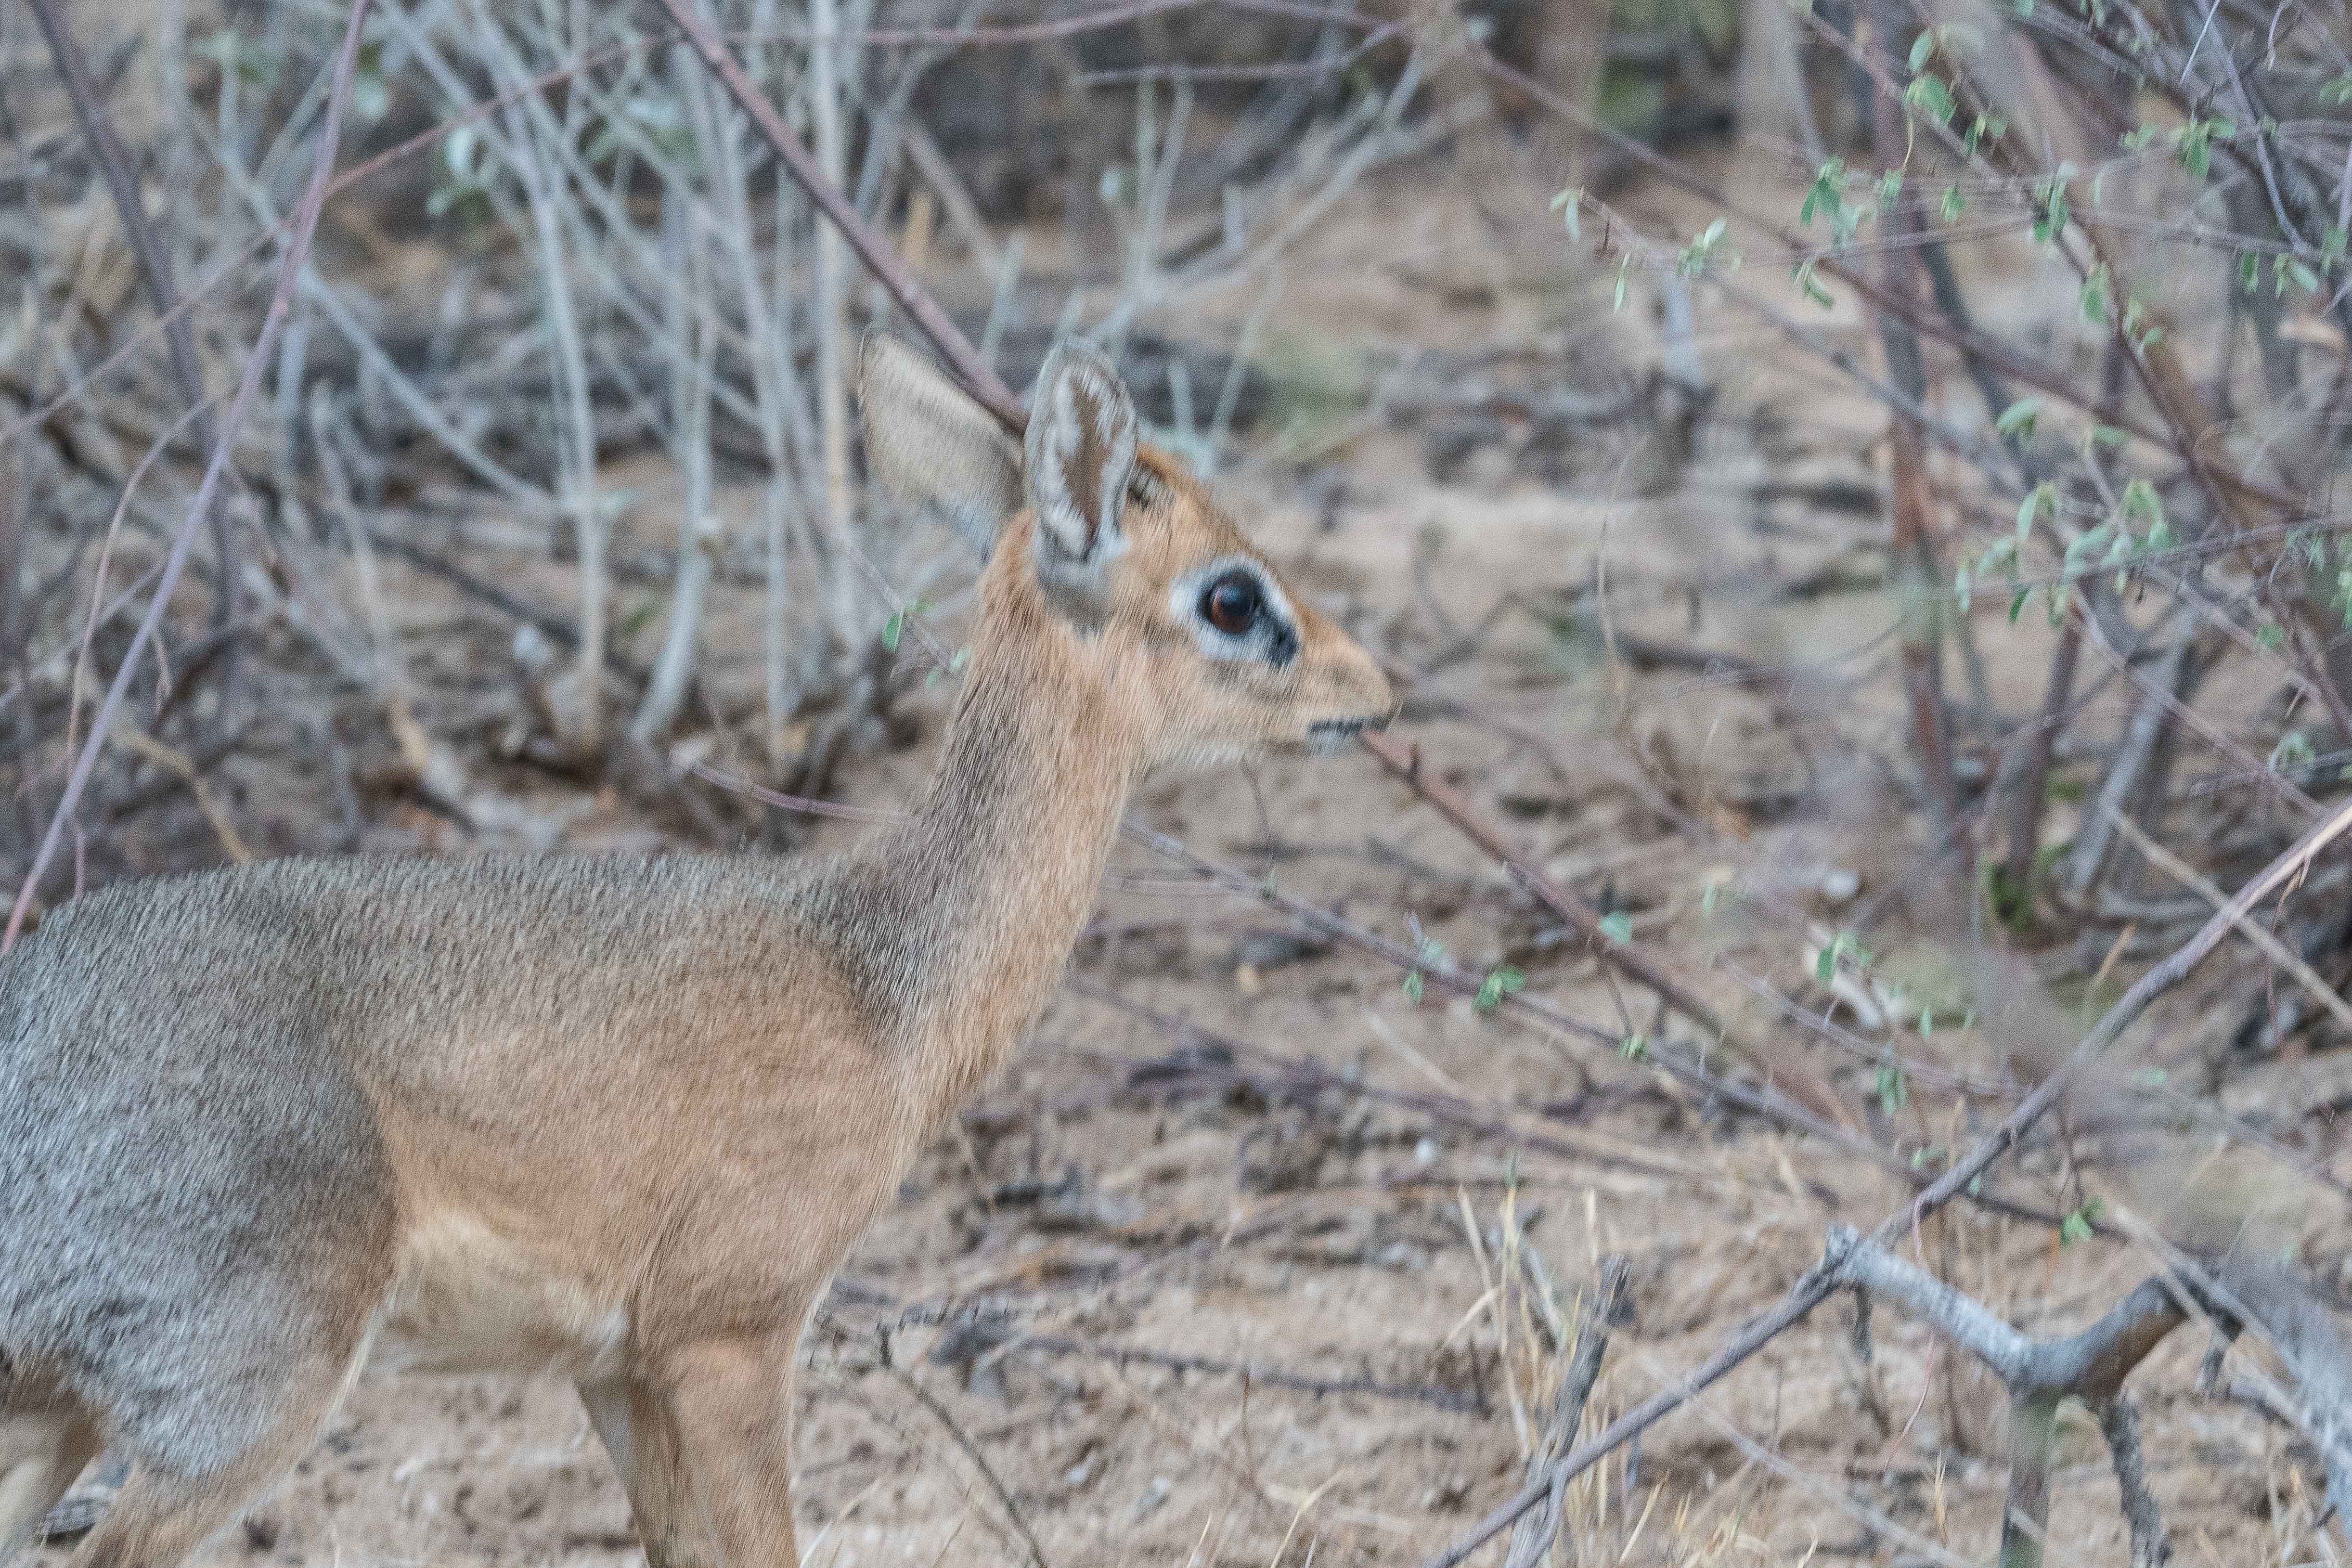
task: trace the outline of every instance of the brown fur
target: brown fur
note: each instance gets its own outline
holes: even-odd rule
[[[925,1143],[1001,1062],[1050,994],[1089,907],[1126,800],[1152,767],[1305,747],[1387,716],[1390,688],[1370,657],[1305,605],[1280,606],[1295,646],[1275,661],[1224,651],[1185,620],[1186,573],[1244,562],[1279,593],[1271,570],[1179,464],[1146,448],[1118,490],[1118,421],[1133,415],[1108,368],[1081,355],[1061,364],[1080,383],[1045,496],[1112,497],[1086,537],[1044,538],[1035,506],[998,520],[964,684],[938,772],[912,814],[834,862],[809,868],[750,858],[295,862],[122,887],[67,908],[0,967],[0,1559],[88,1458],[94,1423],[135,1462],[114,1511],[77,1553],[75,1568],[171,1563],[303,1453],[349,1379],[363,1368],[549,1370],[573,1379],[621,1473],[655,1564],[794,1563],[786,1469],[795,1344],[832,1272]],[[928,367],[887,343],[869,350],[867,413],[885,479],[969,516],[975,493],[1020,493],[1015,449],[960,413]],[[140,1184],[215,1197],[179,1220]],[[922,475],[961,475],[957,496],[929,494]]]

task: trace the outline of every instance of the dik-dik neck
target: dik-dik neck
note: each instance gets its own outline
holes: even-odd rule
[[[914,1088],[929,1121],[958,1105],[998,1064],[1045,1005],[1092,906],[1117,825],[1144,757],[1143,717],[1089,670],[1070,633],[1034,601],[995,607],[968,671],[940,765],[910,818],[877,834],[856,861],[899,925],[884,936],[901,1038],[916,1049]]]

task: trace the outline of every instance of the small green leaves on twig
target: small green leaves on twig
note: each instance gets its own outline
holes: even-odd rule
[[[1738,253],[1723,244],[1728,225],[1724,217],[1717,217],[1687,246],[1679,253],[1677,260],[1678,270],[1685,278],[1695,278],[1702,275],[1712,262],[1727,268],[1736,268],[1739,260]]]
[[[897,609],[887,617],[879,633],[879,640],[885,651],[895,653],[898,648],[908,617],[920,615],[932,607],[925,601],[919,597]]]
[[[1505,964],[1486,975],[1474,998],[1474,1009],[1482,1013],[1495,1010],[1505,998],[1524,988],[1527,977],[1523,972],[1515,967]]]
[[[1402,988],[1408,999],[1418,1005],[1424,994],[1423,967],[1437,967],[1447,963],[1447,954],[1443,945],[1428,936],[1423,928],[1416,915],[1407,914],[1407,925],[1414,940],[1414,963],[1404,977]]]
[[[1843,930],[1833,936],[1831,941],[1822,947],[1815,959],[1815,976],[1817,982],[1826,987],[1832,983],[1842,959],[1850,955],[1858,964],[1867,964],[1872,955],[1860,946],[1853,933]]]
[[[1879,1064],[1875,1073],[1875,1094],[1884,1113],[1891,1118],[1907,1103],[1907,1081],[1901,1068],[1891,1061]],[[1923,1019],[1929,1015],[1923,1011]]]

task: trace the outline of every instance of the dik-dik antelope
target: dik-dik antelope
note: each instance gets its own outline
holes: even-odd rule
[[[757,857],[296,860],[121,885],[62,907],[0,964],[0,1563],[13,1557],[102,1443],[132,1461],[115,1503],[72,1558],[74,1568],[162,1568],[184,1556],[299,1458],[362,1369],[550,1371],[572,1380],[622,1479],[651,1563],[749,1568],[796,1563],[787,1475],[796,1343],[833,1271],[926,1144],[1002,1061],[1052,991],[1091,904],[1125,801],[1151,768],[1332,747],[1391,713],[1391,688],[1372,657],[1291,593],[1192,476],[1139,440],[1130,396],[1099,355],[1066,345],[1041,372],[1024,446],[914,351],[879,338],[866,349],[861,390],[871,468],[888,488],[953,518],[987,556],[970,658],[937,771],[912,812],[835,861],[802,866]]]

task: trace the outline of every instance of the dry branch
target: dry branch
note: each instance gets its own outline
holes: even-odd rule
[[[1542,1443],[1529,1457],[1529,1473],[1545,1469],[1570,1448],[1606,1354],[1610,1328],[1623,1310],[1631,1270],[1626,1259],[1613,1255],[1602,1260],[1598,1285],[1580,1318],[1575,1354],[1563,1375],[1545,1426]],[[1539,1568],[1565,1521],[1567,1477],[1557,1477],[1544,1502],[1517,1521],[1506,1557],[1506,1568]]]
[[[2068,1396],[2078,1398],[2098,1414],[2110,1442],[2126,1514],[2133,1531],[2135,1568],[2156,1568],[2170,1554],[2156,1505],[2140,1466],[2135,1419],[2121,1394],[2121,1383],[2186,1316],[2162,1279],[2147,1281],[2097,1322],[2076,1335],[2055,1341],[2031,1340],[1965,1294],[1845,1226],[1832,1227],[1825,1260],[1836,1281],[1893,1300],[1983,1362],[2006,1386],[2011,1401],[2011,1470],[2000,1562],[2002,1568],[2039,1568],[2042,1557],[2059,1404]]]

